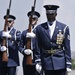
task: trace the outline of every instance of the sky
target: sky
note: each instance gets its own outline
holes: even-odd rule
[[[53,4],[61,6],[60,7],[57,12],[58,14],[57,13],[57,18],[56,19],[61,22],[69,26],[70,32],[71,47],[71,50],[74,51],[75,51],[74,48],[75,50],[75,32],[74,34],[75,30],[75,24],[74,26],[75,22],[74,24],[75,20],[75,7],[74,9],[75,5],[75,0],[36,0],[36,4],[35,9],[37,11],[41,14],[41,17],[39,19],[38,24],[42,23],[46,21],[45,10],[43,7],[45,4]],[[28,28],[29,23],[27,14],[30,10],[31,12],[31,7],[32,7],[34,3],[33,4],[34,0],[12,0],[11,8],[10,13],[11,14],[15,16],[16,16],[16,18],[15,22],[14,27],[22,32],[24,30]],[[11,0],[0,0],[0,30],[2,30],[4,26],[5,21],[4,21],[3,17],[6,13],[6,9],[7,10],[9,6],[9,1]]]

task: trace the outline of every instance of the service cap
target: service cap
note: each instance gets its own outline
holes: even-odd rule
[[[33,18],[39,18],[40,17],[40,13],[39,13],[36,11],[33,12]],[[27,13],[27,15],[29,18],[32,14],[31,10],[30,12]]]
[[[59,6],[57,5],[44,5],[45,10],[46,8],[46,13],[48,14],[52,14],[57,12],[57,8],[59,8]]]
[[[17,18],[15,16],[11,15],[10,14],[7,18],[9,19],[7,20],[15,20]],[[4,19],[6,19],[6,15],[5,14]]]

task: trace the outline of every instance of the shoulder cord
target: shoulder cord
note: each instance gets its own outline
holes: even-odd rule
[[[16,40],[16,34],[17,30],[15,28],[15,36],[14,34],[15,38],[15,42]]]
[[[65,35],[66,29],[68,26],[65,26],[64,30],[62,31],[64,31],[64,35]]]

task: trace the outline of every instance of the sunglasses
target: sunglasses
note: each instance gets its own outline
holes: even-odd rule
[[[37,20],[37,18],[33,18],[33,20]]]
[[[7,22],[11,23],[13,21],[10,20]]]

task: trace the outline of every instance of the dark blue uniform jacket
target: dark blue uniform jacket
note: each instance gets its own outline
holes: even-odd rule
[[[48,24],[47,26],[47,22],[41,24],[36,27],[36,47],[35,52],[36,50],[35,57],[36,61],[40,59],[41,59],[43,69],[48,70],[56,70],[63,69],[67,67],[71,68],[71,57],[70,42],[70,38],[69,37],[70,35],[68,26],[67,26],[64,24],[57,21],[56,20],[56,25],[52,38],[50,38]],[[64,36],[63,43],[62,41],[61,48],[58,48],[59,45],[56,43],[57,39],[57,35],[59,32],[60,29],[61,31]],[[52,54],[48,52],[50,50],[58,50],[56,52]],[[37,45],[38,43],[38,47]]]
[[[21,32],[13,28],[10,32],[10,35],[13,37],[10,39],[8,39],[7,43],[8,41],[8,52],[9,54],[8,59],[9,57],[7,64],[8,67],[17,66],[19,66],[19,61],[18,48],[18,44],[21,39]],[[2,30],[0,33],[0,45],[2,45],[2,41],[3,39],[2,34]],[[0,50],[0,66],[2,66],[2,52]]]

